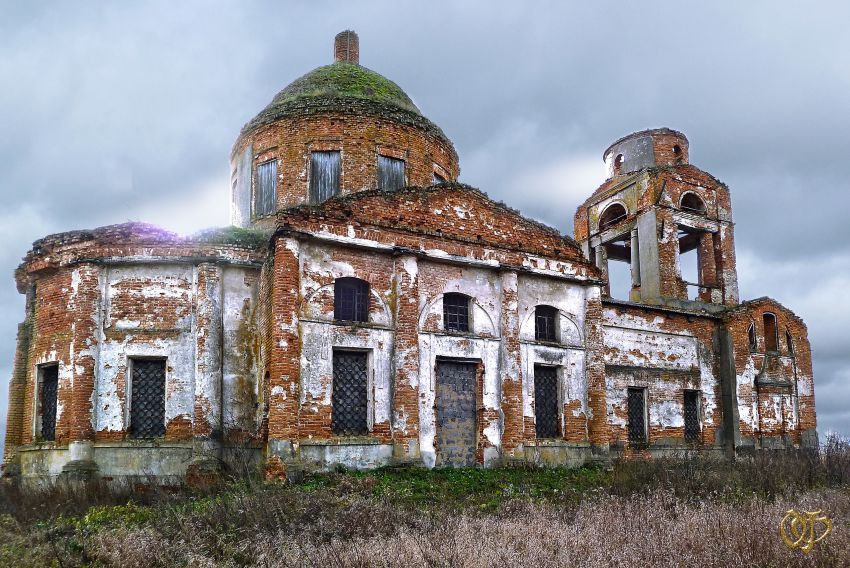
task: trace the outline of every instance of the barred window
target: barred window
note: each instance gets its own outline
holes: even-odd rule
[[[378,189],[385,191],[393,191],[405,186],[405,164],[404,160],[378,155]]]
[[[552,342],[557,341],[556,323],[558,318],[558,310],[552,306],[540,305],[535,308],[535,339],[539,341],[548,341]]]
[[[646,407],[646,389],[642,388],[629,388],[627,400],[628,422],[628,439],[630,443],[637,444],[643,444],[647,442]]]
[[[54,364],[39,367],[38,372],[40,380],[39,399],[39,409],[40,429],[39,433],[42,440],[47,441],[55,441],[55,435],[57,408],[58,384],[58,365]]]
[[[537,438],[559,438],[560,430],[558,406],[557,368],[548,366],[534,365],[534,385],[535,429]]]
[[[333,355],[332,427],[333,435],[363,435],[368,434],[368,420],[367,416],[368,396],[367,356],[366,352],[341,351],[334,350]]]
[[[444,329],[448,331],[452,331],[469,332],[469,311],[470,297],[463,294],[455,293],[448,293],[443,295],[443,311]]]
[[[311,154],[310,186],[309,192],[310,194],[310,203],[315,205],[322,203],[340,192],[340,183],[341,155],[340,151],[318,151]]]
[[[334,288],[334,319],[340,320],[366,322],[368,321],[369,305],[369,286],[368,282],[355,278],[340,278],[335,281]]]
[[[700,392],[695,390],[686,390],[684,393],[684,430],[685,440],[692,443],[699,441],[700,437]]]
[[[275,208],[277,179],[277,160],[272,160],[258,164],[256,171],[255,195],[254,210],[255,216],[261,216],[269,214],[273,212]]]
[[[131,359],[130,366],[132,371],[130,389],[130,416],[129,433],[132,438],[157,438],[165,435],[165,391],[166,361],[162,359]]]

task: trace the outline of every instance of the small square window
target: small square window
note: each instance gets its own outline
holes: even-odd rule
[[[557,341],[557,330],[558,310],[551,306],[544,306],[543,305],[535,307],[535,339],[538,341],[544,341],[553,342]]]
[[[443,295],[443,309],[444,329],[450,331],[469,332],[469,308],[470,298],[464,294],[454,293],[448,293]]]
[[[356,278],[340,278],[335,281],[334,288],[334,319],[348,321],[367,322],[369,309],[369,283]]]
[[[405,164],[404,160],[378,155],[378,189],[385,191],[393,191],[405,186]]]
[[[257,165],[255,191],[255,195],[254,210],[255,216],[263,216],[272,213],[275,209],[277,178],[277,160],[271,160]]]

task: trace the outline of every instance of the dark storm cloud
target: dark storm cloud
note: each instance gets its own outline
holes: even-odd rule
[[[140,219],[188,230],[226,222],[229,150],[238,130],[289,81],[330,60],[332,35],[347,27],[359,31],[362,63],[398,82],[455,143],[461,158],[462,179],[533,216],[569,233],[575,208],[602,180],[601,152],[623,133],[666,125],[684,131],[691,140],[691,160],[728,184],[732,190],[743,296],[770,295],[786,303],[807,321],[813,341],[820,425],[850,434],[850,363],[841,318],[850,318],[850,310],[830,300],[850,285],[846,135],[850,128],[850,40],[844,30],[850,7],[840,2],[805,5],[763,2],[692,5],[679,2],[367,3],[290,3],[270,2],[0,3],[0,191],[5,204],[0,214],[0,274],[0,311],[0,375],[5,380],[11,372],[15,327],[24,312],[9,275],[32,240],[49,232]]]

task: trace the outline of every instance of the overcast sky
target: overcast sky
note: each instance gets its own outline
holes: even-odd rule
[[[850,435],[850,226],[848,222],[850,153],[850,2],[821,2],[665,2],[363,2],[16,2],[0,0],[0,229],[0,415],[4,419],[18,323],[24,318],[24,299],[15,290],[12,273],[33,240],[50,233],[134,220],[152,222],[183,233],[228,223],[229,151],[240,129],[284,86],[309,70],[332,61],[332,36],[347,27],[359,32],[362,64],[396,81],[457,146],[463,181],[571,235],[574,210],[604,179],[601,152],[620,135],[663,125],[683,131],[689,137],[691,162],[727,183],[732,190],[741,299],[771,295],[806,320],[813,349],[819,429]]]

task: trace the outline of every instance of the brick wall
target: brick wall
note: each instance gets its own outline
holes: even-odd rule
[[[449,143],[440,137],[413,126],[372,116],[341,113],[324,113],[320,115],[300,116],[285,118],[256,130],[241,139],[234,148],[234,171],[239,157],[246,148],[253,148],[253,172],[257,164],[273,159],[278,160],[277,209],[308,203],[311,151],[341,151],[340,195],[346,195],[354,192],[377,189],[377,157],[381,154],[404,159],[407,184],[414,186],[427,186],[432,184],[434,171],[449,176],[449,181],[456,180],[459,172],[457,155]],[[242,212],[239,218],[248,220],[251,214]],[[267,218],[262,224],[273,225],[273,220]]]

